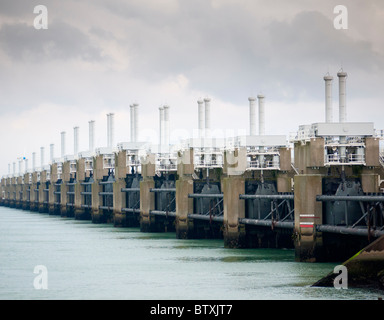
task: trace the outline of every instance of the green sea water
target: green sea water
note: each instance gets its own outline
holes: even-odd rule
[[[335,300],[352,299],[378,299],[378,293],[370,290],[356,289],[315,288],[310,286],[334,269],[335,263],[300,263],[294,261],[294,251],[281,249],[228,249],[223,247],[223,240],[180,240],[175,238],[175,233],[143,233],[137,228],[116,228],[109,224],[94,224],[90,221],[82,221],[4,207],[0,207],[0,299],[20,300],[25,299],[118,299],[141,300],[262,300],[269,299],[278,300],[299,299],[306,300],[329,299]],[[47,281],[47,289],[36,289],[36,279],[44,274],[34,273],[35,266],[44,266],[47,272],[43,275]]]

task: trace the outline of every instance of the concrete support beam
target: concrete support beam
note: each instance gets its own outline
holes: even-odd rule
[[[141,231],[146,232],[155,230],[155,216],[151,216],[149,212],[155,209],[155,194],[152,192],[150,192],[150,189],[155,187],[154,179],[153,178],[155,174],[155,154],[148,154],[145,159],[141,159],[142,175],[143,179],[140,183],[140,227]]]
[[[380,167],[379,156],[380,149],[379,144],[380,141],[379,138],[367,137],[365,140],[366,147],[365,150],[365,158],[366,166],[371,167]]]
[[[17,208],[21,208],[22,206],[22,191],[23,191],[22,187],[23,185],[22,176],[18,176],[16,180],[16,200],[15,207]]]
[[[102,213],[99,208],[100,204],[100,199],[99,192],[103,190],[102,189],[101,185],[99,185],[99,181],[95,179],[95,181],[92,185],[92,203],[91,212],[92,222],[95,223],[99,223],[103,222],[102,219]]]
[[[153,178],[145,177],[140,183],[140,227],[141,231],[146,232],[153,231],[155,222],[155,217],[150,215],[150,210],[155,210],[155,194],[149,190],[155,186]]]
[[[288,192],[292,192],[292,180],[291,176],[287,173],[278,172],[276,175],[277,176],[276,179],[277,192],[283,192],[287,193]]]
[[[38,173],[37,172],[33,172],[32,175],[32,182],[30,190],[30,210],[33,211],[37,211],[38,209],[38,208],[35,201],[39,199],[36,197],[36,193],[35,190],[37,187],[37,177]]]
[[[82,199],[81,192],[82,188],[81,183],[80,181],[76,181],[74,188],[75,195],[74,196],[74,209],[73,207],[74,212],[73,212],[75,219],[79,220],[83,220],[84,210],[81,205],[82,205]]]
[[[244,200],[239,200],[239,195],[245,193],[245,179],[241,176],[229,176],[222,179],[222,188],[224,195],[224,243],[225,247],[234,248],[240,248],[245,246],[245,230],[244,225],[239,225],[239,218],[245,218],[245,204]]]
[[[40,174],[40,183],[38,197],[38,211],[41,213],[46,212],[46,206],[44,203],[45,198],[45,194],[44,190],[46,187],[47,176],[47,172],[46,171],[42,171]]]
[[[108,175],[108,169],[103,169],[103,154],[97,156],[93,158],[94,170],[94,182],[92,185],[92,203],[91,214],[93,223],[102,223],[107,222],[107,220],[102,209],[98,208],[101,204],[101,197],[99,194],[103,189],[99,182],[102,181],[103,177]]]
[[[316,224],[322,224],[322,203],[317,201],[316,200],[316,196],[322,194],[322,175],[296,175],[294,178],[294,195],[295,217],[295,227],[294,231],[295,237],[295,257],[296,261],[300,261],[317,262],[322,261],[322,234],[315,231]]]
[[[29,179],[29,174],[27,173],[25,174],[24,175],[24,183],[22,187],[23,191],[22,198],[22,209],[25,210],[29,210],[29,204],[28,189],[30,188]]]
[[[176,238],[182,239],[193,238],[192,229],[193,229],[192,222],[188,218],[188,213],[193,213],[193,198],[188,198],[188,194],[193,194],[193,181],[191,177],[181,176],[176,182]]]
[[[116,180],[121,179],[125,179],[127,175],[130,172],[127,172],[126,159],[126,150],[123,150],[115,154],[115,178]]]
[[[179,177],[176,181],[176,216],[175,220],[176,236],[179,240],[180,239],[194,238],[193,231],[193,221],[188,218],[188,214],[193,212],[193,198],[188,198],[188,194],[193,194],[193,182],[192,175],[194,172],[194,166],[193,161],[194,153],[192,147],[178,154],[177,168],[177,172]]]
[[[67,200],[67,196],[68,186],[67,186],[65,181],[62,181],[61,187],[60,202],[60,213],[61,217],[67,217],[68,215]]]
[[[124,179],[121,178],[116,180],[113,184],[113,205],[114,209],[113,213],[114,221],[114,226],[117,227],[121,227],[126,226],[126,214],[121,209],[125,207],[126,201],[126,196],[127,196],[125,192],[121,192],[121,189],[126,187],[126,183]]]
[[[362,188],[364,193],[378,193],[380,190],[380,176],[381,175],[372,173],[370,174],[361,174],[361,180]]]

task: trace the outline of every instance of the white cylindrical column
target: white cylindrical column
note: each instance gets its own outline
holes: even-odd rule
[[[261,95],[261,94],[257,96],[258,100],[259,110],[259,135],[265,135],[265,99],[264,95]]]
[[[170,128],[169,111],[169,106],[167,105],[165,105],[163,106],[164,110],[164,145],[169,146],[170,140]]]
[[[32,154],[32,171],[34,172],[36,168],[36,154],[34,151]]]
[[[53,163],[54,155],[54,144],[50,144],[50,161],[51,165]]]
[[[256,98],[254,97],[250,97],[248,98],[249,102],[249,112],[250,130],[250,135],[256,135],[256,102],[255,104]]]
[[[61,157],[63,158],[65,155],[66,151],[66,147],[65,142],[66,132],[64,131],[62,132],[61,133]]]
[[[95,140],[94,134],[95,122],[96,121],[93,120],[89,121],[89,151],[92,152],[94,151],[94,138]]]
[[[24,170],[26,174],[28,171],[28,160],[26,157],[25,162],[25,167]]]
[[[40,156],[41,165],[41,170],[43,170],[44,164],[44,155],[45,157],[44,152],[44,147],[42,147],[40,148],[41,152],[41,158]]]
[[[75,126],[77,127],[74,127],[74,156],[76,157],[78,153],[79,137],[79,127]]]
[[[332,97],[332,85],[333,77],[328,74],[324,76],[325,86],[325,119],[326,123],[330,123],[333,122],[333,116]]]
[[[22,159],[19,159],[18,166],[18,172],[20,176],[22,172]]]
[[[342,123],[347,121],[346,102],[346,83],[347,73],[341,70],[341,71],[336,74],[339,78],[339,122]]]
[[[199,138],[202,138],[204,135],[204,123],[205,117],[204,112],[205,114],[204,105],[204,101],[200,99],[197,101],[198,105],[198,134]]]
[[[139,105],[136,103],[133,104],[134,108],[134,142],[136,142],[138,141],[139,129],[139,118],[138,111]]]
[[[15,176],[16,172],[16,164],[17,163],[13,162],[13,173]]]
[[[109,117],[110,125],[110,147],[112,148],[114,144],[114,113],[110,113],[110,119]]]
[[[107,114],[107,147],[110,147],[111,145],[110,140],[111,142],[110,131],[110,114]]]
[[[204,99],[205,105],[205,135],[206,137],[210,137],[211,135],[211,129],[210,124],[211,126],[210,115],[210,98],[206,98]]]
[[[135,127],[134,120],[134,105],[130,105],[130,132],[131,142],[135,142],[135,134],[134,132],[135,130],[134,125]]]
[[[163,125],[164,127],[164,109],[161,105],[161,107],[159,107],[159,147],[160,145],[160,148],[164,141],[163,142],[164,136],[164,130]]]
[[[11,174],[11,165],[9,162],[8,167],[8,174]]]

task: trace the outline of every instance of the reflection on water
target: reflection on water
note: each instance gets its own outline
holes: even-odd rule
[[[93,224],[89,221],[79,221],[19,210],[0,207],[0,299],[198,299],[377,299],[378,293],[367,290],[337,290],[333,288],[311,288],[312,284],[332,270],[335,264],[326,263],[320,264],[300,263],[294,262],[294,250],[264,249],[224,249],[222,240],[181,240],[176,238],[174,233],[143,233],[137,228],[115,228],[109,224]],[[48,271],[48,290],[34,290],[33,281],[36,276],[33,272],[35,265],[45,265]]]

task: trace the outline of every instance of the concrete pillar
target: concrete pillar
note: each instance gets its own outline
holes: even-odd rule
[[[56,185],[58,178],[58,165],[57,163],[53,163],[52,165],[51,163],[51,175],[50,179],[49,192],[48,209],[48,213],[51,215],[56,214],[55,205],[55,198],[56,198],[54,193],[56,189],[55,183]]]
[[[42,171],[40,174],[40,183],[38,197],[38,206],[37,210],[41,213],[46,212],[45,206],[44,203],[44,197],[45,193],[44,190],[46,187],[46,177],[47,173],[46,171]]]
[[[193,228],[192,221],[189,221],[188,216],[189,213],[193,213],[193,199],[188,198],[188,194],[193,194],[193,180],[188,177],[180,177],[176,182],[176,238],[181,239],[193,238],[192,232]]]
[[[16,180],[16,200],[15,207],[17,208],[21,208],[22,206],[22,193],[23,189],[21,188],[23,187],[22,176],[18,176]]]
[[[244,225],[239,225],[239,218],[245,218],[245,204],[244,200],[239,200],[239,195],[245,193],[245,179],[240,174],[235,176],[229,176],[222,179],[222,188],[224,195],[223,204],[224,202],[224,243],[225,247],[234,248],[240,248],[245,246],[245,229]]]
[[[22,209],[25,210],[29,210],[28,189],[30,188],[29,179],[29,174],[27,173],[25,174],[24,175],[23,193],[22,200]]]
[[[84,210],[81,205],[82,205],[82,199],[81,192],[82,188],[81,183],[80,181],[76,181],[76,183],[74,187],[75,196],[74,197],[74,203],[73,214],[76,220],[83,220]]]
[[[193,229],[193,222],[188,219],[188,214],[193,212],[193,198],[188,198],[188,194],[193,193],[193,183],[192,174],[194,173],[193,156],[193,149],[188,149],[178,155],[178,160],[177,171],[179,178],[176,182],[176,217],[175,221],[176,227],[176,237],[180,239],[194,238],[192,231]]]
[[[122,192],[121,189],[126,187],[126,182],[125,180],[127,175],[126,156],[126,150],[122,150],[115,155],[115,178],[116,180],[113,185],[113,204],[114,210],[113,214],[114,218],[114,227],[122,227],[127,225],[126,217],[126,213],[121,210],[126,206],[126,196],[127,196],[126,192]]]
[[[67,193],[68,189],[67,182],[63,180],[61,185],[60,204],[60,213],[61,217],[66,217],[68,216],[67,199]]]
[[[155,186],[153,178],[155,174],[155,154],[150,154],[146,156],[146,158],[141,160],[142,174],[143,179],[140,183],[140,227],[141,231],[146,232],[155,230],[155,218],[152,214],[152,217],[149,212],[155,208],[155,194],[149,190]]]
[[[94,174],[93,179],[94,177],[94,182],[92,185],[92,209],[91,207],[92,222],[96,223],[100,223],[107,222],[107,218],[104,216],[103,211],[99,207],[101,204],[101,198],[98,192],[102,192],[102,185],[99,184],[100,181],[102,181],[103,177],[108,175],[108,169],[103,168],[103,154],[96,156],[93,160],[94,168],[93,172]]]
[[[126,187],[126,183],[124,179],[117,179],[113,184],[113,208],[114,226],[117,227],[121,227],[126,226],[126,213],[122,211],[122,208],[124,208],[126,203],[126,192],[122,192],[121,189]]]
[[[294,178],[294,192],[295,222],[294,232],[295,240],[295,257],[296,261],[318,262],[323,260],[322,237],[321,233],[316,232],[316,224],[322,224],[322,203],[316,200],[316,196],[322,194],[322,176],[315,174],[311,175],[296,175]]]
[[[378,193],[380,190],[380,176],[379,174],[369,173],[367,174],[361,174],[361,178],[362,188],[364,193]]]
[[[0,195],[0,205],[3,206],[4,204],[5,187],[5,186],[4,182],[6,181],[3,177],[1,180]]]
[[[38,173],[36,171],[32,173],[32,181],[30,191],[30,210],[33,211],[37,211],[38,209],[38,208],[35,201],[38,200],[36,196],[37,182],[37,175]]]
[[[369,167],[379,167],[381,166],[379,161],[380,145],[379,146],[380,141],[378,138],[368,137],[365,140],[366,147],[365,148],[365,158],[366,166]]]
[[[6,204],[9,208],[10,204],[10,200],[11,188],[11,179],[9,178],[7,178],[6,183]]]
[[[91,210],[92,222],[94,223],[98,223],[102,222],[102,213],[99,208],[100,204],[100,198],[99,193],[102,189],[101,185],[99,185],[99,180],[95,179],[94,183],[92,185],[92,205]]]
[[[15,177],[13,177],[11,178],[10,193],[10,207],[15,207],[15,193],[16,191],[15,192],[16,185],[15,187],[16,182],[15,181]]]

